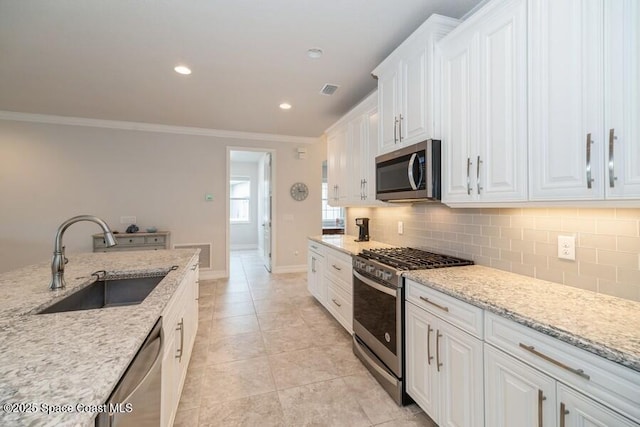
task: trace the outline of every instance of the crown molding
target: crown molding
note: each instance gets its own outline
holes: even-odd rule
[[[318,142],[320,138],[258,133],[222,130],[205,128],[157,124],[138,122],[120,121],[75,117],[5,111],[0,110],[0,120],[16,121],[77,126],[104,128],[136,131],[165,133],[186,135],[205,136],[246,140],[254,140],[276,142],[287,142],[301,144],[310,144]]]

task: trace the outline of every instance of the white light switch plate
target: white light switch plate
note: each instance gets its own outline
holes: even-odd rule
[[[404,226],[402,221],[398,221],[397,226],[397,231],[399,235],[402,235],[404,232]]]
[[[558,236],[558,258],[563,259],[571,260],[575,260],[575,236]]]

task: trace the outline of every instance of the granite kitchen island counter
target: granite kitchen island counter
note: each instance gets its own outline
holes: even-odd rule
[[[65,273],[67,288],[52,292],[48,287],[51,275],[50,262],[39,264],[0,274],[0,295],[2,302],[0,309],[0,341],[3,347],[0,357],[0,403],[4,404],[0,416],[0,425],[23,426],[93,426],[97,406],[105,402],[188,271],[187,267],[197,261],[198,250],[176,250],[144,251],[113,253],[92,253],[69,255]],[[94,281],[91,273],[104,269],[111,275],[169,272],[141,304],[134,305],[40,315],[35,313]]]
[[[459,299],[519,323],[637,371],[640,371],[640,303],[482,266],[474,265],[460,267],[404,272],[405,277]]]

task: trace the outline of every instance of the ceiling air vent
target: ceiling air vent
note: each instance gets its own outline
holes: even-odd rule
[[[321,88],[320,94],[329,96],[334,94],[335,92],[339,87],[338,85],[326,84]]]

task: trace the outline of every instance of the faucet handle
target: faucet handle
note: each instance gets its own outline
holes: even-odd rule
[[[66,264],[69,262],[69,261],[65,254],[65,250],[66,246],[63,246],[62,249],[62,255],[63,263]]]

